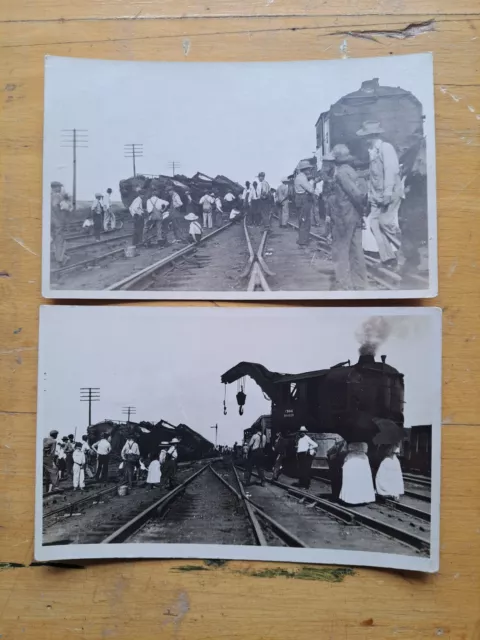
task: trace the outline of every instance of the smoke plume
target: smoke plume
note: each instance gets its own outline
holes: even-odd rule
[[[359,351],[359,355],[375,355],[379,347],[385,342],[392,332],[396,318],[389,318],[382,316],[376,316],[370,318],[363,323],[360,328],[356,330],[355,337],[360,344]]]

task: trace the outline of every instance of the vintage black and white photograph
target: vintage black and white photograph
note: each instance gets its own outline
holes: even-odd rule
[[[55,298],[144,299],[305,299],[423,298],[437,295],[437,255],[433,73],[432,54],[325,61],[200,63],[110,61],[46,57],[45,71],[43,215],[43,294]]]
[[[43,306],[40,319],[35,555],[38,560],[119,557],[226,558],[354,564],[428,571],[438,571],[440,486],[441,311],[434,308],[321,309],[317,308],[131,308]]]

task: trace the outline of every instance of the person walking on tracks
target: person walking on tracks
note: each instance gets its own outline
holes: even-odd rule
[[[75,490],[79,489],[83,491],[85,487],[85,478],[86,456],[83,450],[81,442],[76,442],[73,454],[73,489]]]
[[[257,181],[253,181],[252,185],[252,189],[250,202],[251,210],[252,222],[253,226],[260,226],[261,216],[260,189]]]
[[[386,133],[378,121],[366,121],[356,135],[368,140],[370,163],[369,172],[368,198],[370,205],[370,213],[369,220],[371,230],[376,240],[381,262],[388,267],[393,267],[397,265],[396,251],[400,248],[400,233],[398,215],[402,197],[402,186],[398,156],[393,145],[383,140],[382,136]]]
[[[121,451],[121,457],[124,462],[125,481],[129,488],[132,488],[133,484],[134,471],[140,458],[140,451],[138,445],[134,439],[133,435],[129,435]]]
[[[277,188],[276,195],[277,204],[280,209],[280,228],[286,228],[288,224],[289,218],[289,189],[288,185],[289,181],[288,177],[283,177],[280,186]]]
[[[201,205],[203,214],[203,228],[207,228],[211,229],[213,226],[213,209],[215,205],[215,199],[212,194],[205,192],[203,196],[200,199],[199,204]]]
[[[244,483],[246,487],[250,484],[251,476],[254,467],[256,468],[260,478],[261,486],[265,486],[264,463],[264,448],[266,444],[266,436],[262,434],[260,426],[249,441],[245,472],[244,477]]]
[[[338,501],[342,487],[342,468],[347,452],[347,446],[344,440],[338,440],[327,452],[327,457],[329,468],[329,476],[331,484],[331,495],[334,500]]]
[[[297,172],[294,179],[295,202],[298,213],[298,220],[299,228],[297,244],[301,246],[305,246],[309,244],[310,238],[311,222],[314,192],[314,186],[310,183],[309,178],[312,171],[312,167],[309,162],[304,160],[300,162],[297,168]]]
[[[148,237],[148,241],[152,241],[157,244],[164,246],[167,242],[167,228],[169,217],[168,211],[169,202],[159,197],[158,192],[154,191],[146,203],[146,208],[149,215],[148,222],[149,230],[146,234]]]
[[[178,243],[184,242],[183,243],[187,242],[186,237],[186,223],[184,219],[184,213],[182,212],[183,204],[181,197],[172,186],[169,186],[166,191],[170,202],[170,214],[175,240]]]
[[[94,237],[97,242],[100,241],[100,235],[103,228],[104,222],[104,207],[102,202],[103,198],[102,193],[97,192],[93,201],[91,208],[92,217],[93,221],[93,227]]]
[[[74,209],[68,197],[64,192],[62,183],[54,180],[51,184],[51,235],[53,246],[55,260],[60,267],[65,266],[70,259],[70,256],[66,255],[66,247],[65,234],[68,212]]]
[[[253,224],[251,201],[252,199],[253,186],[252,188],[250,181],[245,181],[245,187],[241,196],[242,205],[242,209],[244,216],[246,219],[246,224],[249,225]]]
[[[284,461],[287,453],[288,440],[283,433],[279,433],[274,446],[275,460],[272,477],[273,480],[278,480],[281,473]]]
[[[178,438],[173,438],[170,443],[170,446],[166,452],[166,456],[161,469],[162,473],[162,484],[168,484],[168,489],[172,490],[175,486],[175,479],[177,471],[178,450],[177,446],[179,442]]]
[[[365,197],[357,185],[358,175],[350,164],[353,159],[346,145],[338,144],[332,150],[331,155],[327,156],[327,160],[333,158],[335,165],[333,192],[331,203],[332,243],[332,257],[335,269],[336,287],[341,290],[364,290],[367,286],[367,274],[365,258],[362,245],[363,216],[365,211]]]
[[[103,197],[104,217],[103,227],[105,232],[114,231],[116,227],[116,220],[115,213],[113,212],[111,199],[112,189],[108,188],[104,196]]]
[[[146,480],[147,488],[150,489],[160,486],[162,473],[161,472],[161,466],[159,456],[153,453],[150,456],[150,462],[148,468],[148,474]]]
[[[137,194],[129,208],[130,214],[132,215],[134,231],[132,241],[132,245],[136,247],[143,243],[144,223],[144,210],[143,203],[139,188],[136,189]]]
[[[75,447],[75,439],[74,434],[69,434],[65,442],[66,466],[66,477],[73,477],[73,454]]]
[[[43,439],[43,476],[46,493],[51,493],[58,490],[58,470],[55,461],[57,444],[58,430],[51,430],[49,436]]]
[[[265,229],[270,229],[271,212],[272,204],[271,189],[269,183],[265,179],[265,172],[261,171],[258,175],[259,182],[258,187],[260,215],[261,221]]]
[[[109,463],[109,455],[111,451],[111,446],[107,438],[107,434],[103,432],[101,439],[97,442],[92,445],[92,449],[96,452],[98,459],[96,478],[97,481],[108,481]]]
[[[298,483],[294,483],[294,485],[308,490],[310,488],[311,476],[311,468],[318,444],[307,435],[307,428],[304,426],[300,426],[296,448],[298,468]]]

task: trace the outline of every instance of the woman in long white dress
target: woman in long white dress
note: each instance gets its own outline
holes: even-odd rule
[[[392,446],[387,449],[386,455],[379,467],[376,475],[375,482],[377,494],[383,497],[399,500],[400,496],[404,494],[404,482],[400,463],[396,454],[399,452],[398,447]]]
[[[367,456],[368,446],[365,442],[348,444],[347,451],[342,471],[342,488],[340,494],[340,500],[348,504],[354,505],[375,502],[375,493],[372,474],[369,461]]]
[[[161,477],[161,472],[160,461],[158,456],[152,456],[152,458],[148,468],[148,473],[146,481],[148,489],[150,489],[157,485],[160,485]]]

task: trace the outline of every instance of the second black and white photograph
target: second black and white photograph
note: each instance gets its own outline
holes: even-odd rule
[[[43,219],[43,294],[52,298],[143,299],[310,299],[423,298],[437,295],[435,144],[432,55],[431,54],[323,61],[198,63],[110,61],[46,57],[45,71]]]
[[[379,566],[430,572],[439,570],[441,311],[433,308],[308,309],[268,308],[143,308],[46,306],[41,308],[38,404],[35,554],[37,560],[144,557],[248,559]]]

